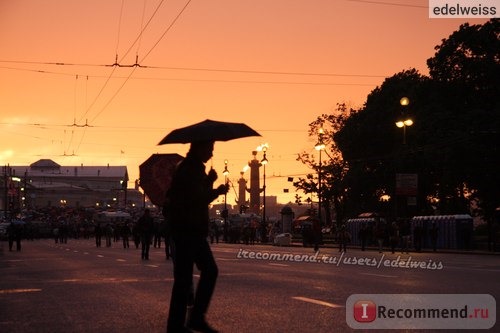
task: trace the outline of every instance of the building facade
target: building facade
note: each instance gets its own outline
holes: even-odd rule
[[[127,190],[128,174],[126,166],[83,166],[62,166],[49,159],[42,159],[28,166],[4,166],[1,185],[3,192],[0,200],[2,204],[0,209],[11,212],[19,211],[23,209],[35,209],[45,207],[109,207],[114,208],[125,207],[127,202]]]

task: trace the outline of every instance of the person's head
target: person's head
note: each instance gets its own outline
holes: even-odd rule
[[[204,163],[205,163],[213,156],[214,142],[215,141],[201,141],[199,142],[193,142],[190,147],[189,154],[193,155],[199,159]]]

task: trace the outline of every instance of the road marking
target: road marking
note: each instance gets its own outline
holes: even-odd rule
[[[99,255],[96,256],[102,258],[105,256],[99,254]]]
[[[292,297],[292,299],[298,300],[319,305],[321,305],[333,308],[340,308],[345,306],[337,304],[336,304],[323,301],[305,297],[297,296],[296,297]]]
[[[34,292],[38,292],[42,290],[43,289],[8,289],[6,290],[0,290],[0,294],[6,294],[21,293]]]
[[[378,277],[391,278],[396,278],[399,276],[387,275],[378,274],[368,273],[359,273],[362,275],[374,276]]]
[[[116,259],[116,261],[121,262],[126,262],[126,260],[124,259]]]

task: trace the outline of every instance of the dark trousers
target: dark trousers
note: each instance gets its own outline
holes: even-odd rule
[[[149,235],[145,235],[141,237],[141,241],[142,245],[141,250],[141,258],[144,259],[149,259],[149,254],[151,242],[151,238]]]
[[[200,271],[200,276],[196,291],[191,317],[195,319],[204,319],[204,316],[208,309],[210,301],[214,291],[218,272],[217,266],[211,250],[206,238],[202,237],[189,238],[185,237],[179,238],[174,237],[173,244],[175,248],[174,263],[174,282],[172,290],[167,328],[167,332],[176,332],[181,331],[184,326],[187,310],[188,297],[192,286],[193,270],[194,263]]]

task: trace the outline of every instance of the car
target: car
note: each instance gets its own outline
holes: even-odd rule
[[[276,246],[290,246],[291,244],[292,239],[292,235],[289,233],[282,233],[275,236],[273,244]]]

